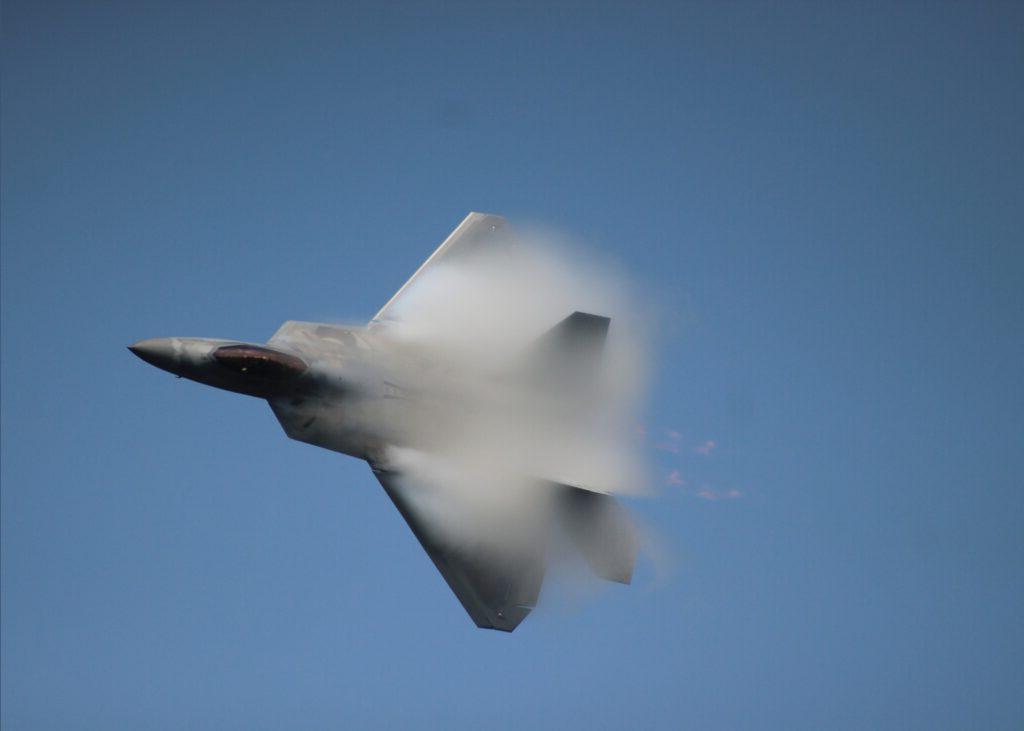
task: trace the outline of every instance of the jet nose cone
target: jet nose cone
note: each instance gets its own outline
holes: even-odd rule
[[[133,354],[150,364],[169,371],[176,361],[176,356],[174,344],[172,338],[153,338],[139,341],[127,347]]]

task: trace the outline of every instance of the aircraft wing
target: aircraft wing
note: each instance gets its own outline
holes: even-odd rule
[[[449,262],[467,255],[483,246],[487,246],[502,241],[508,232],[508,221],[503,217],[496,215],[471,212],[393,296],[370,321],[369,327],[373,327],[394,318],[390,311],[416,279],[432,267],[444,262]]]
[[[526,618],[536,603],[544,576],[543,547],[534,545],[531,550],[517,551],[515,555],[502,555],[493,548],[477,545],[457,545],[443,539],[430,515],[409,493],[418,487],[404,484],[399,473],[374,467],[374,474],[473,621],[478,627],[511,632]]]

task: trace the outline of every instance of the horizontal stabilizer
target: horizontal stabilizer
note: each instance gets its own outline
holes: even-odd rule
[[[570,393],[582,391],[592,383],[599,366],[610,324],[608,317],[577,311],[564,319],[537,339],[526,353],[524,368],[529,380],[557,390],[567,389]]]
[[[559,517],[566,532],[593,572],[602,579],[626,584],[630,583],[637,553],[637,542],[634,525],[626,511],[613,496],[566,485],[560,485],[559,504]]]
[[[589,313],[575,311],[544,334],[534,346],[537,353],[541,355],[548,353],[577,359],[598,357],[603,349],[610,323],[610,318]]]

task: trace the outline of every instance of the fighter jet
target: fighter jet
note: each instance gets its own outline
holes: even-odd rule
[[[128,349],[142,360],[185,379],[265,400],[290,438],[367,461],[373,473],[474,623],[481,628],[512,632],[536,605],[547,566],[546,537],[556,529],[581,553],[587,565],[601,579],[630,584],[638,544],[627,512],[609,492],[566,481],[558,475],[524,474],[519,478],[531,488],[529,494],[543,496],[526,511],[504,502],[493,512],[464,510],[462,503],[472,503],[471,491],[446,492],[422,485],[416,473],[424,462],[396,457],[412,453],[429,456],[442,446],[435,428],[420,428],[442,408],[449,417],[437,422],[474,424],[472,410],[518,408],[525,402],[546,409],[551,402],[577,404],[583,409],[601,395],[582,387],[600,359],[611,321],[603,315],[574,311],[551,325],[506,373],[494,376],[515,384],[515,398],[489,404],[461,398],[458,374],[444,381],[448,365],[431,362],[429,348],[416,347],[393,336],[417,284],[437,269],[516,245],[504,217],[471,212],[364,328],[295,321],[286,321],[266,344],[214,339],[175,337],[140,340]],[[450,536],[453,521],[462,528],[476,520],[479,531],[472,540]],[[449,444],[471,436],[447,430],[443,437]],[[546,416],[545,425],[569,424]],[[578,392],[579,398],[562,398]]]

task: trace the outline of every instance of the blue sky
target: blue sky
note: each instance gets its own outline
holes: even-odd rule
[[[379,728],[1012,729],[1024,724],[1022,538],[1024,252],[1024,16],[1018,3],[701,3],[657,4],[33,3],[10,0],[2,8],[2,717],[4,728]],[[660,496],[631,505],[658,538],[661,560],[642,562],[632,588],[602,587],[591,597],[535,614],[511,636],[475,630],[363,463],[287,440],[264,403],[174,379],[140,363],[123,346],[143,337],[191,335],[265,341],[284,319],[361,321],[371,316],[469,209],[558,225],[629,268],[658,313],[659,361],[646,421]]]

